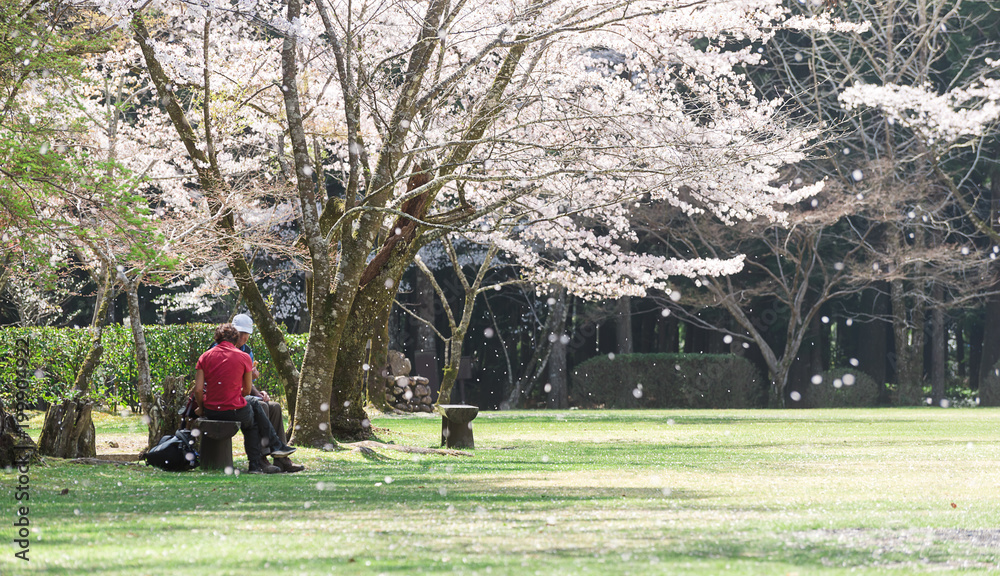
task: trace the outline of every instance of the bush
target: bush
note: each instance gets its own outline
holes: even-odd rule
[[[872,407],[877,405],[879,396],[879,387],[877,382],[871,377],[857,369],[853,368],[836,368],[819,374],[821,379],[819,383],[805,383],[792,392],[792,401],[788,407],[817,408],[864,407]],[[800,395],[800,400],[795,400],[795,391]]]
[[[29,382],[28,397],[42,405],[62,397],[70,388],[90,346],[89,329],[39,327],[0,329],[0,379],[4,385],[0,397],[7,406],[12,401],[16,375],[14,352],[16,339],[25,337],[29,339],[29,374],[33,375]],[[215,325],[206,324],[150,325],[144,328],[150,359],[150,368],[154,391],[167,376],[181,376],[192,381],[197,358],[212,344]],[[126,406],[138,411],[139,403],[137,388],[138,375],[132,332],[127,326],[115,325],[105,328],[102,338],[104,352],[91,384],[91,395],[111,409]],[[249,338],[261,376],[255,384],[277,398],[284,395],[283,385],[259,334],[255,333]],[[285,335],[296,365],[301,365],[307,335]]]
[[[586,407],[631,408],[747,408],[760,406],[765,399],[764,382],[754,365],[743,357],[732,355],[706,354],[629,354],[593,358],[579,365],[573,372],[571,395],[576,404]]]

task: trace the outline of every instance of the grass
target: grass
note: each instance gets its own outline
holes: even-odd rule
[[[204,575],[209,574],[622,574],[827,574],[1000,573],[1000,411],[991,409],[898,409],[787,411],[592,411],[484,413],[474,422],[477,447],[472,457],[418,456],[385,450],[370,454],[299,449],[296,458],[308,471],[292,475],[256,476],[209,472],[167,473],[144,467],[92,466],[53,461],[30,469],[31,562],[14,560],[12,548],[0,558],[0,574]],[[415,446],[435,446],[441,428],[438,417],[385,416],[372,419],[381,440]],[[98,436],[144,434],[137,419],[100,418]],[[7,535],[14,517],[13,476],[5,474],[0,492]]]

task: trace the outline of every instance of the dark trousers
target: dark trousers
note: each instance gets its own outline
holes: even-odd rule
[[[244,446],[251,467],[253,467],[262,459],[260,435],[255,423],[254,412],[249,404],[241,408],[223,411],[204,409],[204,418],[212,420],[235,421],[240,423],[240,428],[244,438]]]
[[[257,396],[246,396],[245,400],[252,409],[262,448],[261,452],[265,455],[285,445],[284,432],[281,428],[281,417],[280,406],[276,403],[265,403]],[[270,404],[277,406],[277,422],[275,422]]]
[[[267,410],[268,418],[280,441],[282,446],[286,445],[287,443],[286,431],[283,425],[283,417],[281,405],[279,403],[272,401],[265,402],[261,402],[266,406]]]

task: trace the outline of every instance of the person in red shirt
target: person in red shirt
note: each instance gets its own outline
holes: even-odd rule
[[[266,463],[263,458],[258,428],[255,424],[253,411],[244,398],[251,391],[253,368],[251,357],[234,346],[241,336],[232,324],[226,323],[217,327],[214,336],[217,345],[201,355],[196,365],[195,380],[195,399],[197,406],[196,413],[205,418],[215,420],[238,421],[244,438],[244,444],[249,464],[249,473],[276,473],[282,471],[277,467]]]

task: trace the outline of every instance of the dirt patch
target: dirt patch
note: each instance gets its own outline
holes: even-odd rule
[[[145,435],[130,433],[119,433],[115,434],[97,434],[95,442],[96,446],[96,453],[99,458],[105,455],[138,454],[147,447],[147,439]]]

